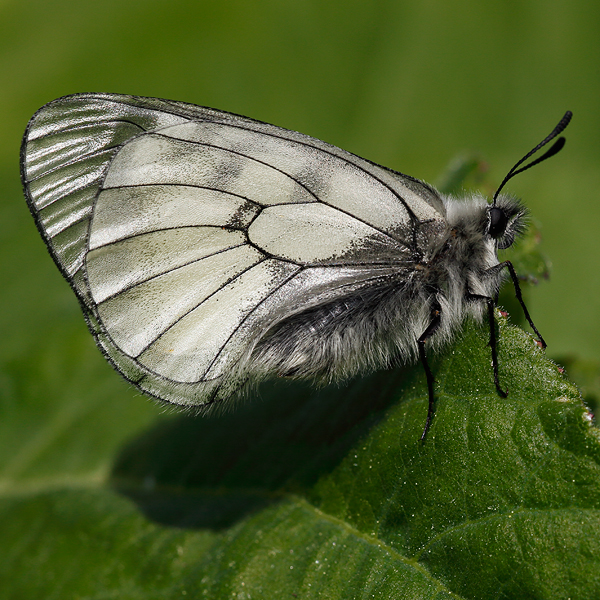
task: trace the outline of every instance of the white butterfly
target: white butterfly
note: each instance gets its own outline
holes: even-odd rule
[[[524,208],[514,199],[497,193],[491,205],[481,195],[462,202],[443,196],[423,182],[377,165],[311,137],[229,113],[166,100],[107,94],[79,94],[58,99],[39,110],[29,123],[22,145],[22,175],[28,204],[53,257],[80,300],[88,324],[104,354],[125,378],[153,397],[183,406],[205,406],[228,398],[245,385],[272,376],[333,380],[420,356],[428,375],[430,408],[425,434],[433,412],[433,380],[423,348],[426,341],[434,347],[449,341],[468,313],[480,319],[486,311],[493,317],[493,301],[503,277],[495,248],[508,246],[522,227]],[[535,151],[565,128],[571,115],[567,113],[557,128]],[[496,384],[499,390],[494,340],[493,349]]]

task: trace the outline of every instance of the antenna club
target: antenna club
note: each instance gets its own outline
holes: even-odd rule
[[[497,198],[500,192],[509,180],[516,175],[547,159],[556,154],[564,147],[565,141],[564,137],[559,138],[547,152],[537,159],[519,169],[517,168],[539,150],[560,134],[568,125],[573,115],[572,111],[567,111],[562,118],[550,134],[529,152],[512,167],[494,194],[493,199],[492,206],[495,206]]]

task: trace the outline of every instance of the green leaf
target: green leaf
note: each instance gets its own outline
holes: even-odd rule
[[[600,407],[600,361],[592,359],[584,359],[575,355],[574,354],[560,356],[556,359],[559,364],[564,366],[570,379],[576,383],[580,390],[584,401],[593,413],[597,413]]]
[[[104,453],[112,471],[106,480],[71,476],[47,466],[44,481],[24,475],[5,484],[0,509],[2,517],[0,579],[0,598],[62,598],[66,597],[187,598],[596,598],[600,593],[600,439],[579,394],[528,335],[499,318],[501,378],[510,391],[507,399],[498,398],[492,378],[486,328],[469,324],[452,348],[433,360],[438,407],[426,444],[419,443],[427,408],[425,380],[419,368],[391,370],[353,381],[347,387],[313,391],[309,387],[276,383],[261,390],[261,396],[229,413],[203,418],[168,416],[134,433],[118,453]],[[97,440],[97,426],[90,420],[79,433],[75,420],[71,432],[84,448],[86,435]],[[110,404],[113,427],[123,430],[122,415]],[[52,465],[60,464],[60,451],[48,452]],[[102,431],[110,437],[111,423],[102,420]]]

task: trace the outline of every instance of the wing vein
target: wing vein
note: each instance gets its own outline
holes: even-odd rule
[[[136,359],[168,332],[171,329],[184,318],[225,287],[259,264],[268,259],[266,257],[261,259],[252,265],[244,269],[226,281],[216,290],[210,294],[197,304],[181,315],[153,340],[143,348],[137,355],[131,358]]]
[[[370,223],[350,212],[321,199],[304,184],[288,173],[268,163],[238,151],[213,144],[195,141],[186,140],[181,140],[187,143],[213,148],[216,148],[258,163],[268,167],[282,174],[290,179],[306,190],[318,202],[342,213],[370,228],[380,233],[395,243],[399,243],[410,249],[406,243],[393,237],[386,231]],[[152,135],[156,135],[173,140],[174,139],[179,139],[159,133],[151,132]],[[411,217],[419,222],[411,211],[409,210]],[[396,193],[395,195],[404,203],[404,202]],[[363,169],[364,173],[369,173]],[[337,156],[331,153],[333,156]]]
[[[218,192],[236,197],[246,201],[254,205],[258,208],[262,209],[264,206],[253,200],[243,195],[214,187],[191,184],[186,184],[165,182],[163,183],[135,184],[129,185],[122,185],[107,187],[102,187],[100,191],[107,190],[129,189],[136,188],[163,187],[163,186],[178,187],[183,187],[197,189],[203,189]],[[311,203],[307,202],[305,203],[309,204]]]
[[[413,221],[420,222],[410,207],[407,201],[395,190],[388,184],[356,162],[351,161],[345,157],[305,141],[288,138],[282,135],[277,135],[271,132],[257,131],[251,128],[224,120],[223,119],[222,124],[246,131],[257,133],[275,138],[293,142],[304,146],[309,147],[339,159],[359,169],[378,182],[391,192],[404,206]],[[366,162],[373,166],[381,168],[392,173],[396,173],[394,170],[384,167],[347,151],[342,151],[350,155]],[[402,176],[415,182],[424,185],[421,181],[398,172]],[[213,123],[218,121],[213,121],[206,119],[198,122],[206,122]],[[294,133],[299,133],[279,127],[277,128]]]
[[[173,273],[178,270],[200,261],[223,253],[230,250],[246,245],[245,243],[242,243],[227,247],[203,256],[199,258],[194,259],[158,274],[132,284],[107,297],[95,306],[98,306],[140,285],[158,278],[167,274]],[[223,284],[227,285],[232,279]],[[198,305],[193,308],[197,308]]]
[[[208,228],[231,231],[239,231],[245,233],[245,229],[236,227],[216,225],[200,224],[196,224],[194,225],[185,225],[165,227],[153,228],[152,230],[140,232],[116,239],[112,241],[95,247],[89,250],[92,251],[101,248],[105,248],[122,242],[158,232],[177,230],[187,229]]]

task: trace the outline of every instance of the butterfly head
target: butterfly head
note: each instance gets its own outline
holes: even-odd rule
[[[495,203],[488,206],[486,211],[487,215],[486,234],[496,242],[496,247],[500,249],[506,249],[512,245],[516,237],[522,233],[526,227],[527,211],[521,202],[515,198],[507,195],[502,195],[497,197]]]

